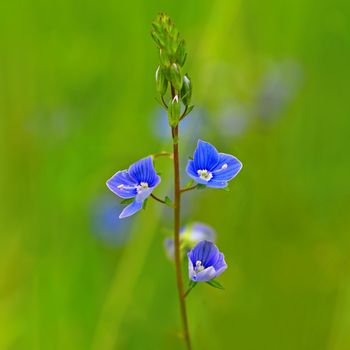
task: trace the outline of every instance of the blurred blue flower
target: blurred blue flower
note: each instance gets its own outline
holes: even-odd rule
[[[288,104],[292,101],[302,84],[303,76],[303,71],[301,66],[296,62],[288,60],[273,64],[265,74],[257,93],[256,107],[258,116],[267,122],[271,122],[282,116],[284,111]]]
[[[188,260],[189,278],[195,282],[206,282],[211,280],[215,278],[221,274],[227,267],[227,265],[224,259],[224,255],[219,250],[213,242],[207,241],[200,241],[188,254]]]
[[[204,240],[211,241],[215,241],[216,234],[213,228],[203,223],[197,222],[189,224],[182,228],[180,232],[180,239],[181,251],[188,251],[194,247],[198,242]],[[170,259],[174,258],[174,238],[166,238],[164,241],[164,245],[167,255]]]
[[[188,175],[198,183],[214,188],[223,188],[227,186],[227,182],[237,175],[242,168],[242,164],[238,159],[231,155],[223,153],[219,153],[214,146],[205,141],[199,140],[195,151],[193,160],[189,160],[186,170]]]
[[[118,220],[116,216],[116,212],[122,209],[122,205],[114,199],[112,194],[108,193],[105,195],[101,196],[94,200],[91,206],[91,216],[92,233],[97,237],[109,245],[123,245],[130,237],[130,228],[131,220]]]
[[[237,103],[233,101],[230,101],[223,105],[220,111],[215,119],[214,119],[216,124],[215,127],[218,128],[218,133],[232,139],[232,137],[238,137],[244,134],[247,130],[249,125],[250,119],[249,111],[247,107],[242,104]]]
[[[154,168],[152,158],[151,156],[140,160],[130,166],[128,170],[119,171],[110,178],[107,182],[108,188],[115,194],[124,199],[135,198],[135,200],[124,209],[119,216],[120,219],[133,215],[142,208],[144,200],[151,195],[152,191],[160,183],[160,178],[157,174]]]

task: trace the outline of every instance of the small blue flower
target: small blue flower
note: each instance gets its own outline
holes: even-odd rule
[[[195,282],[206,282],[211,280],[215,278],[221,274],[227,267],[227,265],[224,259],[224,255],[219,250],[213,242],[207,241],[201,241],[188,253],[189,273],[189,278]]]
[[[153,165],[152,157],[150,156],[140,160],[130,166],[128,170],[122,170],[113,175],[106,183],[108,188],[115,194],[124,199],[135,198],[135,200],[124,209],[119,216],[120,219],[133,215],[142,208],[144,200],[151,195],[153,190],[160,182],[160,177],[157,175]]]
[[[189,160],[186,170],[188,175],[198,183],[214,188],[223,188],[227,186],[227,182],[237,175],[242,168],[242,164],[238,159],[231,155],[223,153],[219,153],[214,146],[205,141],[199,140],[194,155],[193,160]]]

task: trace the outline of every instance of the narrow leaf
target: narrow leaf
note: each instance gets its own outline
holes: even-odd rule
[[[210,281],[205,282],[210,285],[212,287],[220,289],[224,289],[224,288],[218,281],[214,280],[210,280]]]
[[[122,200],[120,203],[120,204],[125,205],[132,203],[134,200],[134,198],[129,198]]]
[[[148,198],[144,200],[143,203],[142,208],[145,210],[147,206]]]
[[[156,97],[155,98],[155,99],[160,105],[162,107],[167,111],[167,107],[160,98]]]
[[[166,196],[164,200],[166,205],[167,205],[172,208],[174,208],[174,204],[171,199],[167,196]]]
[[[189,106],[187,110],[185,115],[184,116],[184,117],[191,113],[194,107],[194,105],[190,105],[192,106]]]
[[[192,186],[194,182],[194,180],[192,179],[185,185],[184,189],[186,189]]]

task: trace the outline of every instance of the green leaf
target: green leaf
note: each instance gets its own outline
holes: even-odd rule
[[[191,113],[193,109],[193,108],[196,106],[192,105],[188,107],[186,112],[184,116],[184,117]]]
[[[174,204],[171,199],[167,196],[166,196],[164,200],[166,205],[167,205],[172,208],[174,208]]]
[[[186,189],[192,186],[194,182],[194,181],[192,178],[191,181],[190,179],[186,185],[185,185],[184,189]]]
[[[212,287],[219,289],[224,289],[224,288],[218,281],[214,280],[210,280],[210,281],[205,282],[210,285]]]
[[[159,103],[159,105],[165,109],[167,112],[167,107],[160,98],[156,97],[155,96],[155,100]]]
[[[145,200],[144,201],[142,207],[143,210],[145,210],[147,206],[148,198]]]
[[[134,198],[129,198],[122,200],[120,203],[120,204],[125,205],[132,203],[134,200]]]

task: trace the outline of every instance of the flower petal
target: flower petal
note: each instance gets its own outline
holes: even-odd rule
[[[205,224],[198,222],[194,222],[190,228],[189,236],[192,241],[197,242],[204,240],[210,241],[214,241],[215,239],[215,231],[209,226]]]
[[[153,190],[153,188],[146,188],[148,189],[144,189],[140,190],[136,196],[136,201],[141,202],[143,202],[148,196],[149,198],[149,196]]]
[[[219,158],[218,152],[215,147],[210,144],[207,142],[200,140],[199,140],[197,144],[197,147],[194,154],[194,166],[197,174],[197,170],[206,170],[210,171],[212,169],[217,165]]]
[[[211,280],[216,277],[216,272],[214,268],[214,267],[211,266],[196,274],[192,277],[192,280],[198,282],[206,282]]]
[[[142,209],[143,202],[139,202],[135,200],[132,203],[125,207],[119,216],[120,219],[128,217],[134,214],[138,211]]]
[[[164,247],[166,251],[166,253],[169,259],[173,260],[174,258],[174,239],[170,238],[166,238],[164,241]]]
[[[148,157],[140,160],[133,164],[129,167],[128,172],[133,179],[139,184],[143,182],[147,183],[149,187],[155,187],[160,181],[160,177],[157,175],[153,165],[152,156]]]
[[[228,186],[227,181],[217,180],[211,179],[210,181],[206,183],[207,187],[214,188],[224,188]]]
[[[202,265],[206,267],[208,267],[212,265],[217,261],[219,253],[218,249],[213,242],[207,241],[203,241],[199,242],[192,250],[189,255],[193,264],[194,265],[195,265],[197,261],[201,261]]]
[[[223,253],[219,253],[219,257],[217,261],[214,265],[214,267],[216,271],[216,277],[218,276],[227,269],[227,265],[224,258],[224,254]]]
[[[197,171],[196,167],[195,169],[195,164],[193,160],[189,160],[187,164],[186,171],[189,176],[194,179],[197,180],[197,178],[199,178]]]
[[[242,163],[235,157],[231,155],[223,153],[219,153],[219,160],[215,168],[212,172],[213,176],[212,180],[223,181],[228,181],[235,177],[241,169],[242,167]]]
[[[191,256],[190,258],[190,253],[188,253],[188,265],[189,279],[194,280],[193,278],[195,275],[194,267],[192,261]]]
[[[135,197],[137,193],[136,188],[137,183],[135,183],[134,179],[131,178],[126,170],[122,170],[124,171],[120,171],[115,174],[108,180],[106,184],[109,189],[114,193],[120,197],[123,198],[130,198]]]

